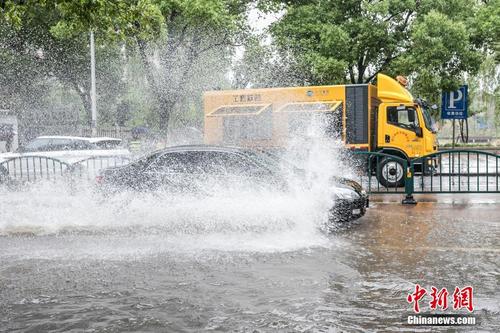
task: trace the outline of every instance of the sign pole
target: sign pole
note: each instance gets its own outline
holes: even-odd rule
[[[96,129],[97,121],[96,98],[96,93],[95,70],[95,54],[94,35],[93,31],[90,31],[90,38],[91,72],[91,134],[93,137],[97,136],[97,127]]]
[[[456,149],[455,148],[455,119],[453,119],[452,124],[453,122],[452,140],[452,150]],[[452,162],[451,170],[452,168],[452,173],[456,172],[455,171],[454,167],[455,165],[455,154],[453,154],[451,164]],[[452,177],[452,183],[454,186],[454,177]]]
[[[468,89],[468,85],[462,85],[458,90],[454,91],[447,92],[443,91],[442,96],[441,119],[453,119],[452,142],[452,149],[455,149],[456,129],[456,119],[462,120],[467,119],[467,109]]]
[[[442,96],[441,119],[453,119],[452,127],[453,125],[452,134],[452,149],[455,150],[455,127],[456,119],[467,119],[467,109],[468,87],[467,85],[462,85],[459,89],[455,91],[445,92],[443,90]],[[453,154],[450,161],[452,170],[454,174],[455,158],[455,154]],[[452,177],[451,181],[454,182],[454,177]]]
[[[453,129],[452,134],[453,132],[452,137],[452,149],[455,149],[455,119],[453,119]]]

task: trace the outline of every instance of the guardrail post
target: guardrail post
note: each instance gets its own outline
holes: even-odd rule
[[[408,161],[404,163],[405,170],[406,170],[404,175],[405,181],[405,197],[402,201],[402,204],[409,204],[414,205],[418,202],[414,199],[413,195],[414,187],[414,171],[413,162],[408,165]]]

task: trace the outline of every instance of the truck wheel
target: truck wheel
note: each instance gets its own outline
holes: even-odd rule
[[[379,182],[382,186],[391,188],[404,186],[404,169],[403,164],[399,161],[395,159],[388,157],[384,157],[380,162],[377,168],[377,178]]]

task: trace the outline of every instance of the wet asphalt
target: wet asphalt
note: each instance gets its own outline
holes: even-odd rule
[[[488,197],[422,196],[416,206],[402,206],[398,196],[372,197],[372,204],[365,217],[353,224],[339,228],[332,234],[296,247],[269,250],[228,248],[193,248],[188,251],[180,251],[159,246],[166,235],[157,232],[154,239],[148,236],[110,232],[72,232],[32,235],[24,233],[11,233],[0,236],[0,332],[195,332],[204,331],[227,332],[282,332],[459,331],[500,332],[500,200],[495,194]],[[433,286],[451,291],[456,287],[473,286],[474,312],[478,325],[465,327],[408,326],[405,322],[407,316],[413,314],[412,305],[407,302],[407,295],[413,291],[416,283],[427,289]],[[429,306],[429,297],[420,303],[423,313],[433,313]],[[468,314],[467,310],[447,309],[445,314]],[[245,239],[261,237],[257,230],[245,234]],[[217,233],[222,243],[231,233]],[[273,241],[279,242],[284,235],[279,234]],[[206,235],[202,234],[196,237],[200,242]],[[142,251],[148,243],[148,251]]]

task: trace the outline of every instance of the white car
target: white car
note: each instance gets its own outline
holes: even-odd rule
[[[121,139],[105,137],[98,137],[90,138],[86,137],[64,136],[40,136],[30,142],[24,146],[20,148],[14,153],[6,153],[0,154],[0,163],[11,158],[26,156],[40,156],[53,158],[70,164],[94,157],[105,156],[119,156],[130,157],[130,152],[128,149],[121,147]]]

